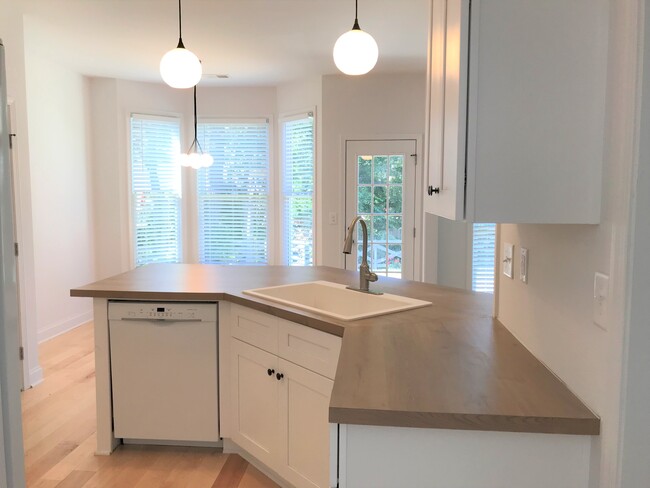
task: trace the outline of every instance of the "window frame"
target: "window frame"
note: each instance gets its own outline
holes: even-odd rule
[[[126,183],[125,187],[126,195],[126,207],[123,211],[123,216],[126,212],[128,244],[128,257],[131,270],[136,267],[136,255],[134,207],[132,186],[133,182],[132,175],[132,132],[131,121],[135,117],[145,120],[155,120],[168,122],[172,119],[178,123],[180,152],[183,147],[185,137],[183,114],[174,112],[160,112],[152,113],[146,110],[129,110],[126,115],[126,171],[123,179]],[[179,246],[179,256],[182,262],[187,260],[186,250],[188,246],[185,237],[187,218],[187,214],[185,202],[185,190],[182,167],[180,173],[180,199]]]
[[[284,144],[284,124],[292,121],[299,120],[311,117],[312,121],[313,153],[313,178],[312,201],[312,248],[313,261],[312,266],[317,266],[318,246],[318,186],[317,177],[318,171],[317,146],[318,142],[317,135],[317,107],[314,106],[307,109],[283,113],[281,113],[278,119],[277,188],[276,200],[278,213],[277,214],[278,224],[277,233],[278,253],[278,264],[287,265],[288,259],[287,249],[285,247],[285,234],[286,224],[284,216],[284,189],[283,180],[285,169]]]
[[[262,115],[254,117],[229,117],[199,116],[197,121],[199,125],[212,123],[219,124],[258,123],[267,123],[268,137],[269,192],[267,200],[268,204],[268,245],[267,252],[268,260],[267,265],[277,265],[277,228],[278,223],[276,197],[278,191],[276,179],[278,171],[276,161],[274,140],[275,134],[273,115]],[[188,238],[187,244],[191,247],[192,257],[192,262],[200,263],[199,220],[199,212],[198,175],[196,171],[189,168],[191,176],[188,177],[189,183],[188,188],[191,195],[188,199],[188,212],[189,224],[192,231]]]

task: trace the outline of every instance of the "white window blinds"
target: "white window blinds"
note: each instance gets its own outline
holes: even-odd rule
[[[494,293],[495,254],[495,239],[496,225],[488,223],[478,223],[473,225],[472,265],[472,291]]]
[[[177,158],[180,146],[180,127],[179,120],[174,118],[152,117],[133,114],[131,120],[131,197],[135,265],[139,266],[148,263],[177,262],[181,261],[181,176]]]
[[[269,128],[266,120],[252,122],[226,123],[207,122],[198,124],[198,136],[204,151],[209,152],[214,159],[214,164],[208,168],[202,168],[197,171],[197,190],[199,237],[199,258],[201,263],[256,265],[268,263],[268,224],[270,171],[269,166]]]
[[[314,122],[312,113],[293,120],[282,120],[282,189],[283,229],[282,233],[283,245],[283,260],[286,265],[313,265],[314,259]]]

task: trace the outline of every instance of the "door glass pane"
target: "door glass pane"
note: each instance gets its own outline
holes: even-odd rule
[[[358,184],[371,184],[372,180],[372,156],[358,156]]]
[[[371,156],[358,156],[357,161],[358,166],[357,207],[358,215],[362,215],[367,224],[369,241],[368,252],[368,260],[372,270],[381,276],[402,277],[403,234],[402,230],[403,218],[404,155],[373,155]],[[361,264],[362,248],[362,236],[360,225],[357,231],[358,250],[357,255],[357,266]]]

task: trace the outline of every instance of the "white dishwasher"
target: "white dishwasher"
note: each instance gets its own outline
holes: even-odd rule
[[[217,304],[179,302],[173,303],[110,301],[108,305],[114,437],[132,440],[215,442],[219,440],[217,333]]]

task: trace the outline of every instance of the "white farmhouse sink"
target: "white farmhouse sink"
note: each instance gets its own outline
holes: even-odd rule
[[[431,305],[430,302],[390,294],[374,295],[347,289],[345,285],[324,281],[309,282],[246,290],[243,293],[308,311],[325,315],[346,321],[367,318]]]

